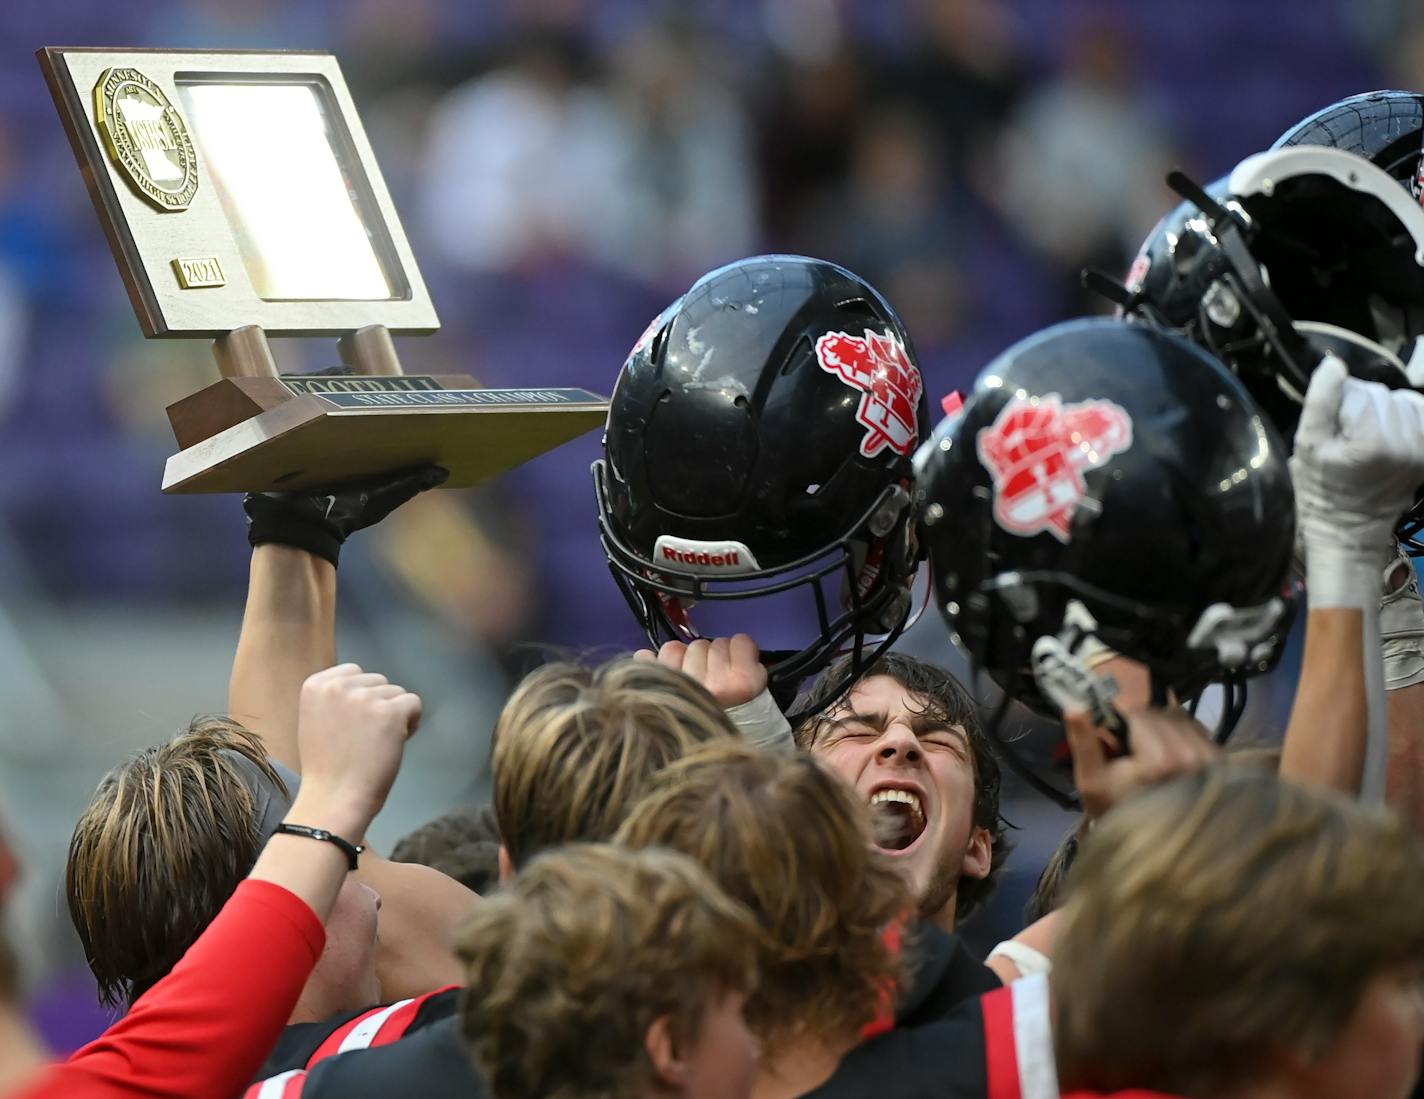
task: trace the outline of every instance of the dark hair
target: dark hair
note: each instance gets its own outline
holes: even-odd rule
[[[1024,920],[1026,924],[1031,924],[1061,907],[1066,897],[1066,885],[1069,873],[1076,859],[1082,839],[1087,833],[1088,818],[1085,817],[1065,832],[1043,869],[1025,907]]]
[[[461,807],[446,813],[413,830],[394,845],[390,856],[392,861],[419,864],[438,870],[481,895],[491,891],[499,880],[498,849],[501,842],[492,810]]]
[[[860,679],[886,675],[921,701],[924,712],[964,729],[971,751],[975,777],[973,824],[988,831],[992,848],[990,872],[982,879],[961,878],[956,895],[956,921],[963,920],[979,908],[993,892],[1003,865],[1012,847],[1005,837],[1005,823],[1000,813],[1001,771],[989,740],[983,730],[976,703],[964,686],[948,671],[898,651],[890,651],[861,673]],[[795,740],[802,750],[810,751],[829,716],[849,695],[857,681],[847,682],[853,657],[844,655],[816,679],[798,703],[798,710],[814,714],[795,730]]]

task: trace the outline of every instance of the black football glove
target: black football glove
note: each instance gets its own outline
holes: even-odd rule
[[[272,542],[305,550],[336,565],[342,544],[351,533],[376,524],[409,499],[446,481],[449,471],[434,465],[426,465],[321,489],[304,491],[248,493],[242,502],[248,518],[248,542],[254,547]]]

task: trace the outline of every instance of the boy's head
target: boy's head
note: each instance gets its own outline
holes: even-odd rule
[[[1193,1098],[1284,1076],[1297,1085],[1292,1095],[1400,1097],[1410,1094],[1424,1035],[1424,859],[1401,822],[1332,795],[1296,787],[1253,769],[1219,767],[1163,785],[1115,810],[1086,838],[1071,877],[1054,967],[1055,1033],[1064,1089],[1145,1087]]]
[[[215,917],[251,869],[267,839],[290,805],[290,794],[257,737],[229,719],[206,716],[166,744],[142,751],[111,771],[100,784],[74,829],[66,869],[66,890],[70,914],[98,983],[101,1002],[115,1006],[129,1004],[168,973]],[[380,999],[374,966],[377,897],[353,878],[347,878],[328,923],[327,947],[306,987],[299,1010],[318,1016],[361,1007]]]
[[[459,807],[429,821],[409,833],[393,845],[390,856],[393,862],[414,863],[432,868],[458,881],[477,894],[482,895],[492,890],[499,881],[499,862],[497,854],[500,845],[492,811],[488,809],[478,810],[468,807]]]
[[[549,664],[525,677],[506,703],[495,728],[492,765],[494,809],[510,869],[518,869],[543,849],[573,842],[609,840],[656,773],[698,744],[739,734],[712,696],[689,677],[654,662],[622,658],[593,669],[569,663]]]
[[[904,880],[872,845],[868,813],[841,781],[808,756],[781,757],[729,740],[697,750],[659,774],[654,791],[631,812],[617,839],[634,848],[669,847],[693,856],[731,897],[747,906],[760,922],[760,987],[748,1004],[748,1021],[774,1054],[792,1036],[810,1034],[836,1041],[870,1021],[900,978],[899,958],[883,937],[887,926],[910,911],[911,901]]]
[[[881,657],[868,674],[844,691],[842,668],[834,664],[811,689],[805,708],[815,714],[796,730],[797,743],[840,775],[880,818],[882,850],[907,872],[921,915],[949,926],[971,914],[991,893],[1009,849],[999,811],[1000,770],[969,693],[949,672],[896,651]]]
[[[468,968],[463,1023],[473,1055],[497,1099],[641,1099],[669,1094],[704,1099],[746,1099],[757,1072],[757,1047],[742,1018],[742,1005],[755,984],[756,925],[749,913],[726,896],[700,866],[684,856],[665,850],[632,851],[608,845],[578,845],[538,855],[501,891],[478,905],[458,936],[456,949]]]

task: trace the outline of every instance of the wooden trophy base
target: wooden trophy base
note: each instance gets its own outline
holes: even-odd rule
[[[482,389],[468,376],[305,375],[285,377],[228,377],[170,406],[168,413],[181,450],[167,461],[163,484],[164,493],[215,493],[284,490],[321,487],[426,463],[449,469],[448,488],[476,485],[603,424],[608,401],[583,389]]]

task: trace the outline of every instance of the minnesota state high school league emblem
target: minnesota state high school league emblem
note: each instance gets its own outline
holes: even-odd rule
[[[109,155],[136,188],[151,203],[165,213],[186,210],[198,188],[197,158],[194,145],[180,114],[158,85],[134,68],[106,68],[94,88],[95,119]]]

